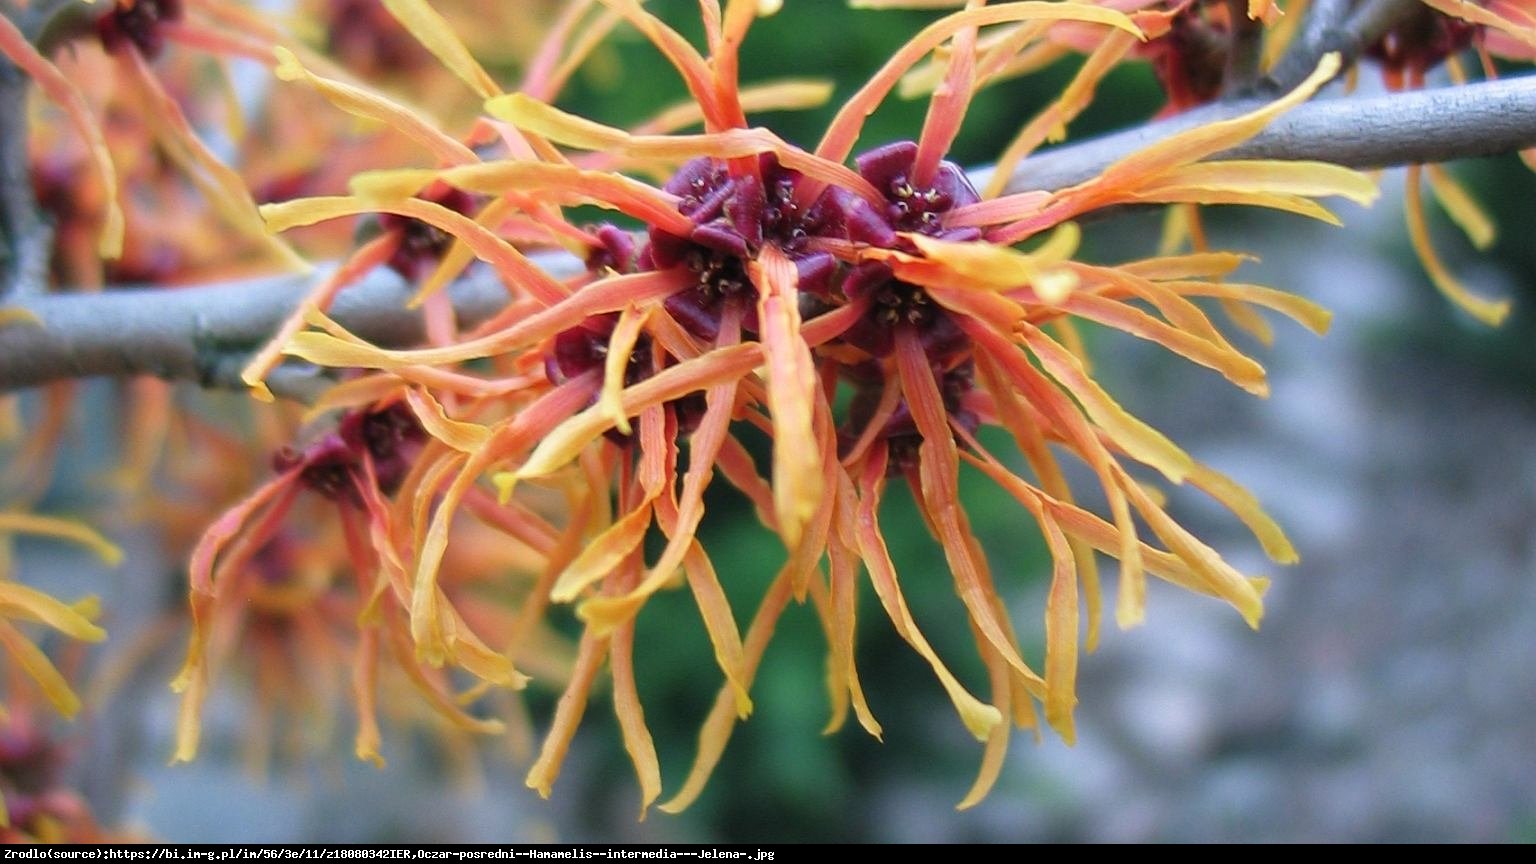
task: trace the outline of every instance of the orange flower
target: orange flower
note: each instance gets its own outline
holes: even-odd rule
[[[106,829],[97,823],[84,796],[69,785],[67,773],[79,747],[50,727],[49,718],[37,716],[29,704],[12,704],[0,719],[0,843],[116,843],[143,842],[146,838],[127,831]]]
[[[628,132],[565,113],[527,92],[499,95],[445,26],[414,17],[417,35],[486,100],[505,158],[357,175],[348,196],[290,201],[262,208],[274,231],[368,211],[416,219],[457,239],[417,294],[429,304],[472,251],[503,277],[512,302],[500,316],[466,335],[440,329],[425,349],[387,350],[365,343],[311,306],[282,351],[322,365],[379,370],[340,389],[356,395],[397,386],[433,443],[413,471],[414,523],[397,527],[389,546],[408,568],[410,634],[426,662],[456,662],[454,603],[441,589],[450,528],[489,475],[511,511],[544,487],[560,491],[572,508],[536,590],[540,602],[573,603],[585,625],[572,674],[528,783],[547,795],[605,660],[611,665],[615,706],[647,807],[660,795],[660,775],[633,675],[634,617],[680,571],[696,600],[726,682],[704,726],[693,772],[662,809],[681,810],[700,793],[736,722],[751,710],[750,685],[779,615],[791,599],[812,600],[829,636],[834,727],[851,711],[871,734],[881,734],[855,672],[855,605],[861,566],[895,629],[929,663],[969,731],[987,745],[980,775],[963,805],[980,800],[1000,771],[1011,725],[1033,726],[1038,702],[1048,723],[1071,741],[1078,647],[1097,643],[1100,600],[1095,551],[1121,560],[1116,620],[1131,627],[1145,615],[1145,573],[1226,601],[1257,625],[1265,580],[1242,575],[1171,519],[1135,472],[1137,464],[1203,490],[1244,520],[1277,562],[1296,559],[1282,532],[1248,494],[1124,411],[1089,374],[1071,322],[1086,319],[1157,342],[1262,396],[1263,369],[1223,337],[1196,301],[1275,309],[1321,332],[1328,315],[1303,299],[1225,279],[1244,259],[1221,253],[1158,257],[1110,268],[1076,262],[1077,216],[1124,203],[1241,203],[1335,220],[1314,198],[1374,199],[1375,185],[1361,174],[1328,164],[1209,160],[1315,93],[1340,67],[1333,55],[1295,92],[1249,115],[1191,130],[1125,159],[1073,189],[986,197],[945,157],[983,75],[987,29],[1073,20],[1125,45],[1142,32],[1121,12],[1071,3],[974,4],[923,29],[843,106],[814,152],[747,125],[736,52],[755,14],[777,4],[704,3],[707,56],[632,0],[604,4],[652,41],[681,73],[704,131],[690,136]],[[880,507],[888,477],[905,478],[948,562],[989,677],[990,698],[975,697],[922,635],[880,531]],[[1047,652],[1038,667],[1027,662],[993,576],[960,502],[961,463],[972,465],[1017,499],[1043,534],[1055,564],[1044,612]],[[755,503],[760,520],[783,540],[787,559],[743,635],[730,612],[723,581],[696,535],[715,470]],[[943,67],[920,137],[849,157],[869,114],[930,54]],[[1088,464],[1109,502],[1108,520],[1075,504],[1053,446]],[[571,226],[558,208],[589,203],[617,211],[647,226],[644,246],[614,227]],[[537,239],[577,252],[586,270],[563,280],[539,270],[516,245]],[[981,443],[981,426],[1006,430],[1031,466],[1033,480],[1015,473]],[[737,432],[752,425],[773,438],[769,477],[762,477]],[[444,205],[442,184],[483,199],[466,213]],[[650,561],[643,542],[654,529],[667,541]],[[672,172],[660,189],[628,173]],[[453,366],[490,361],[496,379]],[[679,449],[687,437],[689,466],[679,477]],[[1162,548],[1142,539],[1138,516]]]
[[[474,716],[458,706],[448,678],[415,658],[401,604],[411,594],[399,556],[405,517],[418,505],[408,490],[418,481],[417,458],[433,446],[405,403],[389,401],[346,412],[337,427],[300,449],[284,447],[272,457],[277,476],[218,518],[199,541],[191,556],[193,632],[183,667],[173,686],[183,695],[175,758],[192,759],[199,745],[202,704],[209,690],[212,671],[237,661],[253,673],[264,718],[281,704],[326,715],[342,669],[350,666],[350,688],[358,715],[357,756],[382,764],[378,717],[380,669],[402,673],[421,699],[456,729],[482,733],[502,731],[502,723]],[[519,688],[526,680],[503,654],[482,643],[466,618],[454,615],[457,664],[490,686]],[[328,502],[336,520],[294,518],[295,509],[311,514],[321,502]],[[458,604],[468,610],[481,604],[472,597]],[[508,615],[494,613],[499,630]],[[349,570],[355,583],[349,586],[341,578]]]
[[[1389,89],[1422,88],[1426,71],[1445,63],[1455,81],[1464,82],[1466,75],[1455,55],[1473,46],[1489,79],[1496,77],[1492,55],[1528,62],[1536,58],[1536,6],[1525,0],[1495,0],[1483,3],[1425,0],[1425,6],[1412,15],[1405,15],[1375,43],[1367,47],[1366,55],[1380,64]],[[1470,292],[1443,263],[1432,247],[1424,212],[1422,186],[1426,178],[1432,194],[1477,249],[1487,249],[1496,239],[1496,227],[1473,197],[1443,167],[1412,165],[1407,170],[1405,215],[1409,237],[1421,263],[1436,288],[1457,306],[1482,323],[1498,326],[1509,313],[1510,302],[1485,299]],[[1536,168],[1536,150],[1521,154],[1529,164]]]

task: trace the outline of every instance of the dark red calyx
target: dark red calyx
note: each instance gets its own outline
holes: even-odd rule
[[[611,314],[590,318],[581,325],[562,332],[555,337],[553,352],[545,361],[546,373],[550,380],[558,384],[592,371],[604,370],[611,347],[611,337],[619,316]],[[625,362],[624,383],[626,387],[639,383],[655,373],[655,362],[650,336],[641,333]],[[630,438],[617,429],[609,429],[604,435],[617,444],[623,444]]]
[[[609,223],[589,227],[588,231],[598,242],[589,251],[585,262],[588,271],[595,275],[602,275],[610,271],[622,274],[635,272],[638,264],[637,250],[633,237],[629,232]]]
[[[555,338],[552,355],[546,360],[546,373],[552,382],[559,384],[586,373],[605,368],[609,353],[612,333],[618,319],[617,314],[591,317],[581,325],[558,334]],[[624,383],[626,387],[640,383],[659,371],[651,339],[646,333],[641,333],[626,361]],[[702,392],[694,392],[665,404],[666,410],[675,416],[678,435],[686,436],[696,429],[704,414],[706,404]],[[619,445],[627,444],[632,438],[617,429],[610,429],[604,434],[608,439]],[[671,358],[664,356],[661,365],[667,365]]]
[[[402,76],[439,62],[409,34],[378,0],[330,0],[326,16],[328,23],[325,30],[327,55],[349,70],[364,75],[376,74]]]
[[[688,161],[663,188],[680,198],[679,210],[695,224],[686,238],[652,228],[649,246],[643,258],[658,270],[683,266],[696,276],[696,286],[669,298],[666,309],[692,334],[709,342],[717,339],[725,305],[736,304],[740,309],[744,331],[756,332],[756,289],[745,266],[767,244],[782,250],[796,265],[799,292],[827,295],[838,266],[831,254],[810,249],[814,236],[844,237],[842,198],[831,189],[806,208],[795,197],[800,174],[783,169],[772,155],[761,156],[758,174],[735,177],[709,159]]]
[[[555,337],[553,351],[545,361],[546,375],[558,385],[588,372],[605,369],[610,348],[611,337],[618,320],[616,313],[589,318],[580,325],[560,333]],[[641,332],[626,362],[624,380],[625,386],[632,386],[655,374],[650,336]]]
[[[843,283],[844,296],[853,301],[867,299],[869,305],[864,314],[841,335],[843,340],[877,357],[888,357],[895,348],[897,329],[905,327],[915,330],[930,360],[944,360],[963,352],[969,345],[968,339],[946,311],[932,300],[920,287],[895,279],[886,265],[879,262],[866,262],[855,267]]]
[[[301,449],[284,446],[273,455],[273,468],[281,472],[300,467],[299,480],[304,486],[328,499],[356,501],[358,495],[353,487],[353,478],[358,466],[357,456],[336,433],[330,433]]]
[[[1422,71],[1435,67],[1452,55],[1470,46],[1479,31],[1480,26],[1424,6],[1412,9],[1406,14],[1400,16],[1391,28],[1376,42],[1366,47],[1364,55],[1395,71],[1412,69]]]
[[[391,494],[398,489],[426,441],[427,435],[414,414],[404,403],[394,403],[380,410],[367,412],[352,412],[344,416],[338,427],[339,434],[353,452],[360,454],[366,450],[372,461],[379,489],[385,494]]]
[[[379,491],[387,495],[397,491],[426,440],[427,435],[406,405],[396,403],[375,411],[352,411],[343,416],[336,430],[322,436],[301,449],[287,446],[273,454],[273,468],[281,473],[300,467],[299,479],[305,486],[329,499],[362,505],[355,484],[362,476],[364,453],[371,459]]]
[[[115,52],[130,44],[144,57],[152,60],[158,57],[164,47],[165,39],[160,27],[163,22],[178,20],[182,14],[182,0],[133,0],[129,4],[116,3],[95,22],[98,37],[107,51]]]
[[[1221,95],[1225,81],[1227,58],[1230,52],[1231,36],[1227,20],[1206,14],[1204,4],[1194,3],[1189,5],[1175,17],[1167,34],[1151,43],[1145,50],[1151,57],[1153,71],[1168,98],[1168,110],[1181,111],[1213,101]]]
[[[453,236],[435,226],[414,218],[386,213],[379,216],[379,224],[387,232],[398,233],[398,247],[386,264],[413,284],[428,275],[436,266],[453,241]],[[437,204],[462,215],[469,215],[475,207],[475,199],[467,193],[442,183],[434,183],[416,197]]]
[[[917,466],[919,451],[923,438],[905,400],[898,404],[878,435],[886,443],[888,456],[887,475],[895,475]],[[949,421],[974,434],[979,425],[979,417],[965,406],[965,398],[975,387],[974,364],[968,359],[947,370],[935,365],[933,370],[939,386]],[[859,387],[850,406],[849,418],[839,436],[840,446],[845,454],[872,420],[881,395],[883,372],[874,364],[869,364],[876,379],[869,381],[869,370],[854,377]]]
[[[918,150],[917,144],[910,141],[899,141],[868,151],[855,159],[858,170],[886,199],[885,211],[879,214],[889,231],[916,233],[952,240],[970,240],[980,236],[978,229],[968,228],[946,230],[943,225],[943,215],[954,208],[980,202],[980,197],[961,168],[947,161],[941,161],[930,184],[920,186],[913,181],[912,172]],[[869,219],[867,215],[861,214],[849,223],[850,239],[888,247],[893,245]]]

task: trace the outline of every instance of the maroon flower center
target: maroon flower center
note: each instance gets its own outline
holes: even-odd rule
[[[590,319],[579,326],[559,333],[555,338],[554,351],[545,361],[546,373],[551,380],[558,384],[592,371],[605,368],[610,350],[611,334],[618,319],[611,315]],[[637,340],[626,361],[624,380],[625,386],[632,386],[654,374],[650,336],[642,333]]]
[[[97,34],[106,50],[112,53],[131,43],[147,60],[158,57],[164,46],[164,35],[159,27],[163,22],[178,20],[182,14],[182,0],[135,0],[127,5],[114,3],[113,8],[96,21]]]
[[[953,240],[968,240],[980,237],[978,229],[944,229],[942,215],[957,207],[978,202],[981,198],[959,167],[949,162],[940,162],[930,182],[922,187],[914,182],[913,177],[918,146],[912,141],[900,141],[877,148],[859,156],[856,161],[860,173],[885,197],[886,203],[877,220],[864,202],[848,202],[852,212],[847,219],[850,238],[886,248],[905,247],[895,232],[916,233]]]
[[[372,460],[378,489],[387,496],[399,488],[426,439],[426,434],[407,406],[397,403],[376,411],[352,411],[343,417],[336,431],[327,434],[303,448],[283,447],[273,455],[273,468],[281,473],[303,465],[298,478],[306,487],[331,500],[362,505],[355,485],[362,476],[364,453]]]
[[[1228,21],[1207,15],[1205,3],[1191,4],[1175,17],[1168,34],[1145,47],[1145,53],[1151,54],[1153,70],[1168,97],[1169,105],[1176,110],[1182,110],[1213,101],[1220,95],[1225,81],[1226,67],[1232,38]]]
[[[592,371],[604,369],[611,349],[611,334],[617,322],[616,316],[608,315],[593,318],[576,327],[556,335],[552,355],[546,361],[546,373],[550,380],[558,384]],[[651,338],[642,332],[625,361],[624,386],[634,386],[657,372]],[[691,433],[702,419],[705,403],[702,393],[693,393],[667,403],[666,407],[675,413],[680,436]],[[627,444],[631,437],[616,429],[610,429],[604,434],[608,439],[619,445]]]
[[[379,223],[384,230],[398,234],[398,246],[386,265],[411,282],[418,281],[430,273],[453,242],[453,236],[433,225],[411,217],[385,213],[379,217]],[[462,215],[467,215],[473,211],[476,201],[468,193],[439,183],[418,196]]]
[[[1421,71],[1437,66],[1448,57],[1468,47],[1479,31],[1479,25],[1443,14],[1427,7],[1418,7],[1399,17],[1398,21],[1376,42],[1365,49],[1364,54],[1392,70],[1415,69]]]
[[[812,236],[844,236],[838,195],[829,192],[810,207],[803,206],[796,197],[799,174],[781,168],[772,156],[763,156],[757,173],[735,177],[708,158],[687,162],[663,188],[679,197],[679,211],[695,224],[686,238],[653,229],[644,261],[656,269],[684,267],[696,277],[696,285],[668,299],[666,309],[692,334],[710,342],[718,338],[723,312],[733,303],[739,310],[744,331],[755,334],[757,289],[748,275],[747,264],[768,244],[782,250],[796,265],[800,292],[826,295],[838,265],[829,253],[810,251]]]
[[[969,340],[947,312],[935,303],[921,287],[894,278],[886,264],[868,261],[854,268],[843,283],[843,291],[849,300],[868,299],[867,311],[842,335],[843,340],[877,357],[888,357],[895,348],[897,328],[908,327],[916,331],[927,355],[931,360],[940,361],[959,355],[969,348]]]
[[[878,434],[887,447],[887,475],[897,475],[916,467],[923,438],[904,400],[899,403]],[[848,421],[840,431],[839,440],[844,453],[864,433],[867,426],[873,421],[883,387],[883,372],[874,364],[848,370],[857,387],[849,412]],[[952,422],[973,433],[979,427],[979,417],[965,406],[964,399],[975,387],[974,364],[967,360],[946,371],[935,368],[945,409]]]
[[[873,312],[879,323],[891,328],[903,322],[922,329],[932,324],[941,312],[922,289],[892,278],[873,293]]]
[[[953,206],[953,201],[947,193],[935,188],[917,189],[906,176],[902,175],[892,181],[888,194],[892,200],[887,209],[887,216],[893,226],[902,231],[936,234],[941,230],[940,215]]]

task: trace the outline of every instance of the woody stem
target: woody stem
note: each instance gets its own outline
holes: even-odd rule
[[[43,326],[16,321],[0,329],[0,393],[66,378],[143,374],[195,381],[209,387],[239,387],[238,373],[248,353],[258,348],[306,293],[314,277],[283,276],[167,291],[155,288],[120,290],[94,295],[32,293],[15,297],[13,304],[37,317]],[[1357,168],[1375,168],[1492,155],[1536,147],[1536,74],[1497,81],[1366,98],[1323,100],[1300,106],[1222,157],[1325,161]],[[1044,152],[1023,162],[1006,191],[1064,188],[1097,175],[1114,162],[1178,131],[1252,110],[1262,102],[1248,100],[1215,104],[1161,122]],[[358,335],[385,345],[407,344],[421,338],[420,314],[406,308],[407,288],[393,272],[382,268],[339,296],[334,317]],[[453,288],[453,299],[463,322],[481,321],[506,302],[507,292],[489,272],[479,271]],[[550,271],[564,276],[580,271],[583,264],[567,254],[543,254],[538,260]],[[988,168],[971,172],[978,184],[984,184]]]

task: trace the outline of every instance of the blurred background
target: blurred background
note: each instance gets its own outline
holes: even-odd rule
[[[239,755],[244,715],[238,687],[223,681],[210,705],[208,743],[196,764],[166,767],[176,703],[167,688],[183,639],[112,672],[105,703],[61,731],[77,757],[71,769],[102,820],[169,841],[984,842],[1071,841],[1536,841],[1536,400],[1536,359],[1529,351],[1536,313],[1536,248],[1517,242],[1534,218],[1536,179],[1512,157],[1455,166],[1505,230],[1492,254],[1474,253],[1440,212],[1430,214],[1435,245],[1477,292],[1513,297],[1516,312],[1499,331],[1481,327],[1442,302],[1412,256],[1402,224],[1399,171],[1383,175],[1384,197],[1370,212],[1341,204],[1346,229],[1217,207],[1205,210],[1213,246],[1259,254],[1240,277],[1300,293],[1335,310],[1334,330],[1323,340],[1281,321],[1273,348],[1247,345],[1269,370],[1273,396],[1258,401],[1199,368],[1128,336],[1089,333],[1099,377],[1123,404],[1202,459],[1249,487],[1290,533],[1303,562],[1277,569],[1235,519],[1194,495],[1174,492],[1172,513],[1242,570],[1274,576],[1262,630],[1251,632],[1229,608],[1153,584],[1146,625],[1128,633],[1108,627],[1100,651],[1082,660],[1078,746],[1017,736],[1001,781],[981,806],[956,813],[981,755],[925,666],[898,638],[866,589],[857,659],[872,708],[887,734],[876,743],[854,725],[825,737],[824,640],[808,608],[788,612],[755,685],[757,713],[738,729],[702,800],[680,817],[656,813],[637,823],[638,789],[605,698],[595,698],[550,802],[522,788],[525,766],[494,741],[465,756],[428,738],[386,729],[386,770],[353,761],[345,751],[251,768]],[[845,10],[840,3],[795,3],[755,25],[743,53],[744,78],[823,75],[838,82],[830,109],[754,118],[810,146],[836,106],[933,14]],[[655,598],[639,621],[637,669],[669,791],[689,768],[698,726],[719,685],[691,599],[672,593]],[[18,572],[67,596],[94,590],[110,609],[108,655],[124,656],[135,628],[181,598],[180,568],[125,519],[107,522],[129,559],[112,573],[51,545],[20,543]],[[1029,516],[971,474],[969,508],[1031,655],[1039,656],[1047,558]],[[903,491],[890,495],[885,530],[914,609],[937,649],[967,677],[970,636],[943,562]],[[621,126],[683,97],[677,76],[631,33],[620,33],[578,80],[562,107]],[[744,617],[783,557],[740,497],[714,494],[703,537]],[[1069,79],[1075,61],[989,90],[975,102],[954,158],[978,167]],[[1072,137],[1141,123],[1163,100],[1146,66],[1115,71]],[[65,443],[64,469],[46,507],[84,509],[111,454],[88,423]],[[1084,256],[1108,263],[1153,253],[1160,225],[1153,213],[1088,225]],[[867,144],[916,135],[925,106],[921,101],[883,107],[869,127]],[[544,728],[558,692],[534,687],[526,699],[536,728]],[[91,382],[81,410],[116,411],[110,384]],[[693,2],[652,2],[696,38]]]

